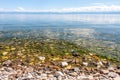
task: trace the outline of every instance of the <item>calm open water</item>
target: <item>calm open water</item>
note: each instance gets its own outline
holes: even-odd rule
[[[47,35],[53,37],[58,37],[67,38],[74,37],[76,36],[77,38],[81,37],[92,38],[104,40],[111,41],[118,43],[119,43],[120,39],[120,14],[29,14],[25,13],[27,14],[0,14],[0,31],[25,31],[30,30],[36,32],[34,31],[42,32]]]

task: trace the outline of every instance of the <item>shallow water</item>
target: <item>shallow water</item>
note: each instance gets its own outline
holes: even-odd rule
[[[29,14],[25,13],[23,14],[19,14],[15,13],[17,14],[0,14],[0,31],[22,31],[33,30],[38,32],[40,31],[48,35],[52,35],[52,37],[56,37],[55,33],[57,33],[57,35],[62,35],[60,34],[64,33],[64,38],[69,37],[65,35],[67,34],[71,34],[77,37],[86,37],[99,39],[111,41],[118,42],[120,41],[120,14],[33,14]]]
[[[101,54],[105,56],[111,55],[108,57],[112,57],[119,60],[120,62],[120,14],[36,14],[32,13],[26,14],[28,13],[20,14],[15,13],[13,14],[2,14],[1,12],[0,17],[0,41],[4,41],[3,37],[4,39],[11,38],[17,37],[19,38],[21,37],[28,38],[32,38],[36,39],[41,37],[42,36],[43,38],[46,37],[50,39],[62,39],[74,42],[75,43],[78,45],[85,47],[94,52],[98,54]]]

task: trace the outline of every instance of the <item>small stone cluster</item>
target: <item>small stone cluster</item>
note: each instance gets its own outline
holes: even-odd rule
[[[88,61],[81,63],[81,66],[76,64],[72,63],[72,65],[71,66],[70,60],[66,60],[57,62],[51,62],[51,64],[46,64],[45,59],[45,57],[43,56],[39,56],[39,58],[41,61],[45,61],[43,62],[39,65],[33,66],[27,66],[22,64],[18,64],[16,65],[10,60],[5,61],[2,65],[3,65],[0,69],[0,80],[120,80],[120,65],[115,66],[111,65],[108,66],[103,68],[103,66],[107,66],[101,61],[100,63],[100,61],[96,63],[93,64],[96,65],[98,66],[94,67],[90,67],[88,66],[93,65],[89,63],[90,62],[86,62]]]
[[[0,51],[0,80],[120,80],[120,66],[119,61],[111,62],[113,61],[109,59],[105,59],[105,58],[100,56],[95,53],[91,52],[87,49],[84,48],[68,42],[55,40],[35,41],[31,41],[23,40],[23,42],[20,40],[16,41],[13,41],[8,45],[1,43],[2,45]]]

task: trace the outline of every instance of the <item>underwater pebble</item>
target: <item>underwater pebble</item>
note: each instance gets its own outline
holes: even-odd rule
[[[43,61],[45,60],[45,57],[41,56],[38,57],[38,58]]]
[[[66,62],[61,62],[61,66],[64,67],[68,66],[68,63]]]

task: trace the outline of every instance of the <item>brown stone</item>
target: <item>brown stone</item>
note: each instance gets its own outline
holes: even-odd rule
[[[116,72],[116,73],[120,75],[120,69],[118,69],[114,71]]]
[[[24,67],[26,68],[22,68],[23,72],[27,73],[32,72],[35,70],[31,67]]]
[[[53,66],[53,69],[60,70],[60,67],[58,66]]]
[[[11,66],[12,65],[12,61],[10,60],[6,60],[8,61],[3,62],[3,66]]]
[[[17,71],[16,77],[22,76],[23,72],[22,70],[17,70],[16,73]]]
[[[108,74],[109,72],[109,70],[101,70],[100,73],[103,74]]]

